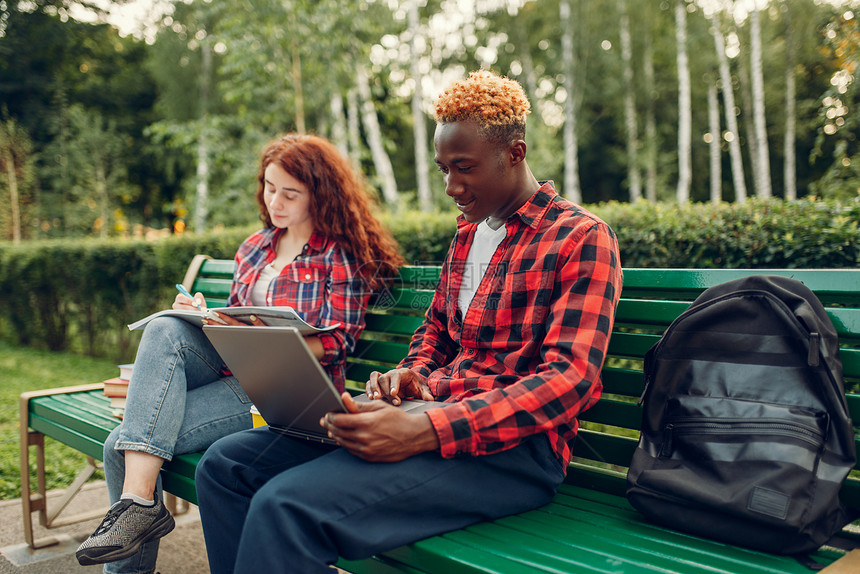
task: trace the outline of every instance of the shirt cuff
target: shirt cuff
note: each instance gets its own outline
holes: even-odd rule
[[[318,337],[323,347],[323,356],[319,359],[320,365],[329,365],[335,362],[339,358],[341,350],[341,346],[337,339],[330,333],[318,333]]]
[[[469,430],[470,426],[467,409],[461,404],[455,403],[424,411],[429,416],[440,443],[440,453],[443,458],[452,458],[459,454],[472,454],[473,433]],[[458,440],[455,435],[455,426],[466,431],[465,435]]]

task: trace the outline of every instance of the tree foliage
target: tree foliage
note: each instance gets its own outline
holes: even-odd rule
[[[527,135],[530,166],[540,179],[564,180],[562,136],[566,108],[575,110],[578,170],[583,203],[629,199],[632,173],[647,174],[648,198],[671,202],[679,178],[678,145],[679,119],[674,0],[629,0],[630,68],[623,68],[619,0],[570,1],[574,72],[564,71],[559,0],[419,1],[418,29],[409,29],[406,0],[187,0],[173,2],[147,37],[123,36],[102,18],[91,24],[73,19],[74,8],[91,3],[73,0],[34,0],[0,3],[0,102],[31,143],[28,178],[22,185],[22,227],[24,238],[133,233],[139,228],[166,228],[196,212],[202,157],[208,182],[208,226],[245,224],[257,218],[253,197],[259,152],[266,141],[292,129],[332,136],[350,127],[351,153],[374,190],[384,184],[370,145],[388,155],[403,204],[416,202],[415,145],[432,146],[432,142],[413,142],[412,94],[421,92],[428,134],[432,134],[432,100],[446,83],[484,66],[521,81],[534,105]],[[765,121],[774,196],[783,196],[786,124],[779,111],[785,107],[786,10],[791,14],[797,113],[795,150],[798,195],[854,197],[859,185],[857,81],[857,0],[842,6],[810,0],[769,0],[760,13]],[[753,177],[750,59],[750,18],[732,1],[686,0],[692,126],[690,200],[697,202],[709,199],[710,166],[707,140],[720,142],[723,200],[735,200],[727,136],[740,144],[745,184],[752,189]],[[713,36],[716,9],[727,46],[730,82],[737,109],[722,111],[738,118],[737,133],[710,133],[706,95],[720,77]],[[378,135],[361,126],[353,109],[359,69],[368,70],[372,109],[378,121]],[[429,178],[435,207],[450,205],[439,178]],[[633,124],[625,120],[625,108],[634,110]],[[419,35],[413,62],[412,40]]]

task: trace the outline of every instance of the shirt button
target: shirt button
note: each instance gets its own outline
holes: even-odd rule
[[[305,275],[305,279],[308,280],[312,279],[311,278],[311,273],[310,275],[309,273]]]

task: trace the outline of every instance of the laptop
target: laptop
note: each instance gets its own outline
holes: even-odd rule
[[[335,444],[320,426],[318,421],[328,412],[346,412],[345,407],[339,393],[297,329],[284,326],[220,326],[204,325],[203,330],[228,367],[271,429],[290,436],[331,444]],[[404,400],[399,408],[416,414],[442,405],[434,401]],[[358,402],[370,400],[363,394],[354,398]]]

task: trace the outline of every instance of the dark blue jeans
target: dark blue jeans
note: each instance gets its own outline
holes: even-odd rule
[[[562,466],[543,435],[537,436],[512,449],[492,455],[443,459],[436,453],[424,453],[396,463],[369,463],[341,449],[283,436],[263,427],[225,436],[210,447],[197,467],[196,480],[199,504],[211,573],[292,571],[305,573],[328,572],[339,556],[359,560],[402,545],[480,522],[539,507],[551,500],[563,478]]]

